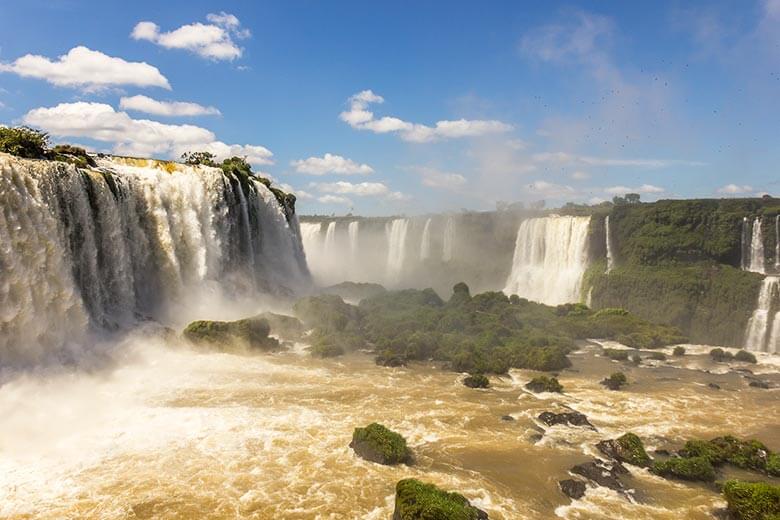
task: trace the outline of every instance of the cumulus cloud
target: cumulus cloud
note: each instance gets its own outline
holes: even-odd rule
[[[20,76],[41,79],[57,86],[76,87],[92,91],[115,86],[128,85],[143,87],[160,87],[170,90],[170,84],[157,68],[144,62],[129,62],[117,57],[113,57],[83,46],[73,47],[66,55],[59,56],[56,61],[44,56],[30,54],[23,56],[8,64],[0,63],[0,71],[14,73]]]
[[[153,22],[147,21],[139,22],[134,28],[131,34],[132,39],[149,41],[168,49],[180,49],[187,50],[205,58],[217,61],[222,60],[232,61],[242,56],[243,50],[235,43],[234,39],[243,39],[250,36],[249,30],[241,28],[240,20],[232,14],[222,12],[207,15],[208,24],[198,22],[181,26],[177,29],[166,32],[160,32],[160,27]]]
[[[405,121],[395,117],[386,116],[376,119],[369,109],[369,104],[381,104],[385,99],[368,89],[355,94],[348,99],[349,109],[340,114],[341,119],[354,128],[361,130],[367,130],[376,133],[397,133],[402,139],[412,142],[426,142],[443,139],[470,137],[506,132],[512,130],[512,126],[497,120],[444,120],[436,122],[434,127]]]
[[[528,191],[535,197],[542,197],[556,199],[571,197],[577,194],[576,190],[570,186],[560,184],[552,183],[545,181],[537,180],[528,185]]]
[[[742,194],[749,193],[753,192],[753,188],[748,185],[744,185],[728,184],[717,189],[717,193],[724,194]]]
[[[353,175],[354,174],[370,174],[374,172],[373,168],[366,164],[360,164],[350,159],[337,155],[327,153],[322,157],[310,157],[306,159],[296,160],[292,161],[291,164],[297,172],[302,173],[319,176],[329,174]]]
[[[22,120],[25,124],[40,128],[57,137],[84,137],[113,144],[113,152],[122,154],[143,156],[164,155],[177,158],[185,151],[200,150],[213,152],[220,159],[235,155],[246,156],[249,162],[256,165],[273,163],[271,151],[262,146],[252,145],[227,144],[217,140],[213,132],[201,127],[186,124],[178,125],[166,124],[151,120],[131,118],[126,112],[116,111],[109,104],[89,102],[61,103],[53,107],[44,107],[33,109],[23,116]]]
[[[334,195],[324,195],[317,198],[318,202],[325,204],[335,204],[348,206],[352,206],[352,201],[346,197]]]
[[[328,183],[311,183],[310,186],[321,193],[340,196],[348,195],[352,195],[360,197],[380,197],[387,200],[400,201],[410,199],[407,195],[397,191],[391,191],[389,187],[385,184],[380,182],[370,182],[352,183],[343,181]]]
[[[590,178],[590,174],[586,172],[581,170],[576,170],[578,171],[574,171],[571,175],[572,180],[586,180]]]
[[[448,189],[454,189],[465,184],[467,180],[464,176],[460,174],[441,171],[435,168],[423,167],[414,168],[422,175],[422,184],[429,187]]]
[[[665,192],[666,190],[660,187],[648,184],[644,184],[634,188],[623,186],[615,186],[606,188],[604,191],[609,194],[614,195],[624,195],[628,193],[652,194]]]
[[[216,107],[206,106],[191,102],[169,101],[159,101],[143,95],[138,95],[129,97],[121,97],[119,107],[125,110],[131,110],[155,115],[168,116],[191,116],[214,115],[220,115],[220,111]]]

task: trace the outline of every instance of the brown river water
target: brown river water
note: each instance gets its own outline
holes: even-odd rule
[[[590,343],[570,356],[575,366],[559,375],[566,394],[531,394],[522,387],[535,373],[521,370],[492,380],[492,389],[473,390],[459,383],[463,376],[423,364],[391,369],[375,366],[370,355],[356,354],[334,360],[311,359],[301,346],[281,354],[254,356],[197,353],[147,337],[127,339],[117,366],[88,373],[63,372],[21,376],[0,387],[0,518],[7,519],[230,519],[389,519],[393,509],[394,485],[400,478],[415,477],[461,493],[495,519],[705,519],[725,503],[711,487],[664,480],[634,466],[624,482],[635,491],[635,503],[606,488],[590,488],[583,499],[572,502],[556,486],[571,466],[596,456],[595,442],[632,430],[651,448],[677,448],[685,438],[730,435],[759,438],[774,450],[780,450],[780,390],[750,388],[744,374],[730,370],[741,365],[711,364],[705,347],[688,347],[702,353],[634,367],[597,356],[600,347]],[[348,448],[353,428],[377,421],[404,435],[415,453],[416,465],[388,467],[361,460]],[[561,411],[568,407],[585,413],[598,431],[558,426],[549,428],[539,441],[540,424],[534,418],[544,410]],[[779,384],[778,358],[761,357],[759,365],[749,367],[764,379]],[[597,381],[617,370],[625,371],[631,383],[624,391],[605,390]],[[709,382],[720,384],[721,390],[707,388]],[[515,421],[500,420],[510,414]]]

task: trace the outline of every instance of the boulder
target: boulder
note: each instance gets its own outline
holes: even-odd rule
[[[612,374],[607,378],[601,381],[601,384],[605,386],[611,390],[618,390],[627,383],[627,379],[625,375],[621,372],[617,372]]]
[[[470,388],[489,388],[489,379],[485,376],[481,374],[472,374],[463,379],[463,384]]]
[[[586,489],[586,483],[580,480],[570,479],[565,479],[567,480],[562,480],[558,483],[561,490],[565,495],[573,499],[579,499],[583,497],[585,493]]]
[[[628,474],[628,470],[621,464],[615,461],[603,461],[596,459],[592,461],[576,465],[569,470],[574,474],[582,476],[600,486],[606,487],[615,491],[624,492],[625,488],[623,482],[619,479],[621,475]]]
[[[465,497],[458,493],[445,491],[432,484],[425,483],[415,479],[403,479],[396,484],[395,507],[392,520],[489,520],[486,512],[471,505]]]
[[[696,456],[694,457],[675,457],[662,461],[656,461],[651,468],[652,472],[662,477],[691,481],[711,482],[715,480],[715,471],[710,461],[705,456]]]
[[[292,316],[285,315],[268,312],[264,312],[256,317],[267,321],[270,327],[270,333],[275,335],[283,339],[293,341],[297,341],[301,339],[306,331],[305,327],[300,320]]]
[[[265,319],[255,317],[234,321],[217,321],[201,320],[190,323],[183,331],[183,337],[194,345],[212,347],[224,351],[236,349],[270,351],[279,349],[279,342],[274,338],[269,337],[270,325]]]
[[[551,426],[562,424],[566,425],[587,427],[596,430],[584,414],[577,412],[570,412],[556,413],[545,411],[538,416],[538,419],[546,425]]]
[[[353,433],[352,441],[349,445],[357,455],[366,460],[386,465],[392,465],[401,463],[412,464],[412,456],[404,438],[399,434],[378,423],[373,423],[363,428],[356,428]]]
[[[616,439],[600,441],[596,446],[599,450],[607,456],[619,462],[631,464],[636,466],[645,467],[649,466],[651,459],[647,453],[640,438],[636,434],[629,432]]]

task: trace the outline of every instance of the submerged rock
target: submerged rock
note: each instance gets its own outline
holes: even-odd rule
[[[749,384],[750,387],[762,389],[769,389],[770,387],[769,383],[765,381],[761,380],[751,380]]]
[[[609,457],[619,462],[631,464],[636,466],[645,467],[649,466],[651,459],[647,453],[640,438],[633,433],[629,432],[616,439],[600,441],[596,446],[600,451]]]
[[[624,483],[620,480],[620,476],[629,473],[627,469],[620,463],[616,461],[602,461],[597,459],[592,461],[576,465],[569,470],[573,473],[584,477],[596,484],[622,493],[625,489]]]
[[[234,321],[217,321],[201,320],[190,323],[183,331],[183,336],[192,343],[199,346],[205,346],[216,347],[221,350],[243,349],[269,351],[279,349],[279,342],[274,338],[269,337],[270,325],[265,319],[255,317]]]
[[[404,438],[399,434],[378,423],[373,423],[364,428],[355,428],[352,439],[349,445],[357,455],[366,460],[386,465],[392,465],[402,463],[408,464],[412,463],[412,456]]]
[[[396,484],[395,507],[392,520],[489,520],[486,512],[471,505],[469,501],[462,495],[458,493],[444,491],[432,484],[424,483],[416,479],[403,479]]]
[[[510,415],[503,415],[501,418],[502,421],[515,421],[515,418]]]
[[[577,412],[570,412],[556,413],[545,411],[538,416],[538,419],[546,425],[551,426],[562,424],[574,426],[584,426],[595,430],[595,428],[588,420],[584,414]]]
[[[708,383],[708,388],[715,390],[720,390],[721,388],[718,384],[714,383]]]
[[[470,388],[487,388],[490,386],[489,379],[485,376],[481,374],[472,374],[463,379],[463,384]]]
[[[559,481],[559,487],[564,494],[569,497],[576,500],[581,498],[584,496],[586,489],[586,483],[580,480],[569,479]]]

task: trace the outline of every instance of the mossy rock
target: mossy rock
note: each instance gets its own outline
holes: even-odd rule
[[[463,379],[463,384],[470,388],[487,388],[490,386],[489,379],[485,376],[481,374],[472,374]]]
[[[192,343],[199,346],[215,347],[221,350],[231,350],[240,349],[270,351],[279,349],[279,342],[274,338],[269,337],[270,327],[267,321],[261,318],[249,318],[235,321],[217,321],[201,320],[190,323],[183,331],[183,336]]]
[[[754,364],[758,362],[754,354],[744,350],[739,350],[734,356],[734,360],[737,361],[749,363]]]
[[[768,456],[766,467],[767,473],[773,476],[780,477],[780,453],[773,453]]]
[[[308,348],[312,356],[323,358],[328,358],[342,356],[345,352],[343,347],[334,343],[326,342],[319,342],[312,345]]]
[[[533,378],[530,382],[525,385],[525,388],[535,393],[550,392],[560,393],[563,391],[563,387],[555,377],[541,376]]]
[[[687,353],[686,352],[685,348],[681,346],[675,346],[673,350],[673,355],[676,356],[683,356]]]
[[[652,460],[647,453],[640,438],[634,433],[629,432],[616,439],[601,441],[596,445],[599,450],[606,455],[618,461],[642,467],[648,467]]]
[[[715,469],[707,458],[700,455],[695,457],[676,457],[668,459],[664,461],[656,461],[652,467],[652,472],[658,475],[668,478],[675,478],[690,481],[694,481],[711,482],[715,480]]]
[[[472,505],[465,497],[458,493],[445,491],[432,484],[427,484],[415,479],[403,479],[397,483],[396,488],[395,509],[393,515],[393,520],[488,520],[488,514]]]
[[[257,318],[265,319],[269,324],[270,328],[270,333],[278,336],[284,339],[295,341],[300,340],[304,334],[306,330],[302,322],[298,319],[294,317],[270,312],[265,312],[257,316]]]
[[[725,436],[715,438],[709,441],[697,440],[689,440],[680,451],[680,455],[684,457],[704,457],[712,464],[717,466],[726,463],[745,469],[760,471],[768,471],[769,459],[772,454],[764,444],[756,440],[741,440],[732,436]]]
[[[723,485],[723,493],[726,499],[730,514],[737,520],[780,520],[780,486],[762,482],[749,482],[730,480]]]
[[[720,348],[713,348],[709,354],[712,360],[716,362],[727,362],[731,361],[735,358],[731,353]]]
[[[666,359],[666,355],[662,352],[652,352],[648,357],[648,359],[660,361],[665,361]]]
[[[378,423],[373,423],[363,428],[356,428],[353,433],[352,441],[349,446],[362,458],[369,461],[387,465],[392,465],[401,463],[408,464],[412,463],[412,455],[403,437],[399,434]]]
[[[617,372],[612,374],[607,378],[601,381],[601,384],[605,386],[611,390],[618,390],[627,384],[627,379],[625,375],[621,372]]]

